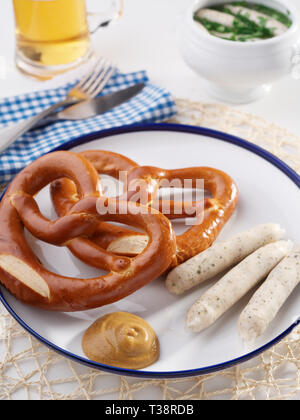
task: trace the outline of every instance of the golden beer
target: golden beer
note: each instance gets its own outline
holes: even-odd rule
[[[17,42],[17,56],[24,61],[36,64],[38,66],[61,66],[76,62],[88,54],[90,47],[90,36],[87,17],[85,0],[13,0],[16,24]]]

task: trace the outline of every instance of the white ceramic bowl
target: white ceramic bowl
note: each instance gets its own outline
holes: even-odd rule
[[[249,2],[261,3],[283,12],[290,11],[293,24],[284,34],[270,39],[247,43],[243,42],[235,42],[218,38],[207,33],[193,19],[194,12],[201,8],[226,2],[226,0],[197,0],[188,10],[183,20],[180,24],[177,36],[180,51],[186,63],[200,76],[206,80],[210,93],[215,97],[226,102],[237,103],[245,103],[253,101],[269,90],[270,85],[293,71],[293,66],[298,64],[297,57],[299,53],[300,27],[300,15],[293,0],[249,0]]]

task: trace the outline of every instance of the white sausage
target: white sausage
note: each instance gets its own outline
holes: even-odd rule
[[[246,294],[250,290],[267,276],[280,261],[291,251],[292,247],[291,241],[280,241],[266,245],[259,249],[245,259],[230,271],[219,281],[201,296],[192,306],[187,312],[186,321],[187,328],[195,332],[202,331],[211,325]]]
[[[195,21],[195,23],[199,26],[197,27],[203,30],[201,31],[205,31],[203,32],[209,33],[209,32],[203,24],[198,21]]]
[[[227,13],[225,13],[211,9],[208,9],[204,8],[199,10],[196,14],[199,18],[206,19],[212,22],[216,22],[217,23],[225,26],[232,27],[234,23],[235,17]]]
[[[178,295],[207,280],[222,272],[241,261],[246,257],[261,247],[269,243],[277,241],[281,239],[285,232],[278,224],[263,224],[239,234],[224,242],[215,243],[208,249],[177,267],[170,272],[166,280],[166,286],[170,292]]]
[[[239,333],[242,339],[247,343],[252,342],[263,334],[271,322],[276,316],[283,305],[300,281],[300,246],[296,246],[293,250],[270,274],[266,280],[253,296],[249,303],[242,313],[239,319]]]
[[[254,10],[249,9],[245,7],[229,5],[225,6],[233,13],[237,15],[241,14],[240,15],[245,17],[259,25],[261,22],[262,18],[266,20],[266,28],[270,29],[274,28],[274,35],[280,35],[288,30],[288,27],[283,24],[277,20],[269,16]]]

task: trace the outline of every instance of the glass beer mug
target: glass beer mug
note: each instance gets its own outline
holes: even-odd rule
[[[86,0],[13,0],[16,25],[16,64],[19,69],[27,74],[43,79],[48,79],[59,73],[66,71],[82,63],[91,56],[91,33],[115,20],[122,14],[123,0],[97,0],[106,10],[93,14],[93,21],[95,16],[101,16],[101,22],[97,22],[94,31],[89,28]]]

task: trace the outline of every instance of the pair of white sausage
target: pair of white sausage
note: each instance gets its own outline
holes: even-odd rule
[[[279,241],[264,246],[253,253],[232,269],[219,281],[200,297],[187,312],[186,321],[187,328],[195,332],[199,332],[210,326],[238,301],[249,291],[260,282],[265,279],[281,260],[288,255],[292,248],[292,243],[289,241]]]
[[[248,304],[240,316],[239,321],[239,334],[245,343],[250,343],[262,335],[273,320],[288,298],[300,282],[300,246],[296,246],[290,254],[280,262],[253,296]]]
[[[261,23],[261,19],[265,19],[266,23],[266,28],[273,29],[275,37],[276,36],[280,35],[288,30],[288,27],[283,24],[277,20],[269,16],[259,12],[241,6],[227,5],[227,7],[235,16],[222,12],[211,9],[201,9],[196,13],[199,18],[203,18],[209,21],[213,22],[229,27],[233,27],[235,20],[239,15],[244,16],[248,18],[254,22],[260,25]]]

